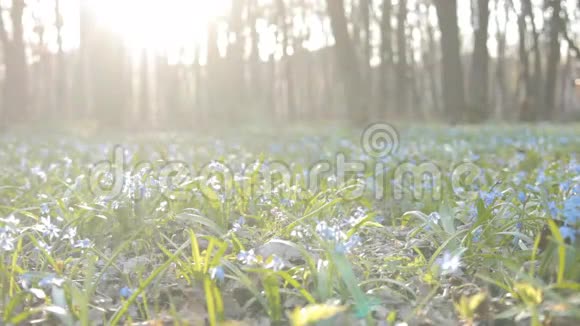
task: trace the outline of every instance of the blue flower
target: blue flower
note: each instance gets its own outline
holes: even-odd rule
[[[245,224],[245,218],[242,216],[241,215],[237,221],[233,223],[232,227],[232,231],[234,232],[238,232]]]
[[[472,241],[476,243],[480,241],[482,233],[482,227],[480,226],[473,230],[472,233]]]
[[[518,194],[518,199],[521,203],[525,203],[527,198],[527,196],[525,192],[521,191]]]
[[[48,204],[46,203],[42,203],[44,204],[41,204],[40,208],[42,215],[48,215],[50,213],[50,209]]]
[[[63,285],[64,281],[63,279],[59,278],[52,274],[45,277],[44,277],[39,281],[38,286],[42,288],[46,288],[54,286],[60,287]]]
[[[361,243],[362,241],[359,235],[354,234],[356,235],[352,235],[349,240],[344,243],[344,249],[347,251],[345,252],[349,252]]]
[[[125,286],[126,287],[122,287],[119,292],[120,297],[127,299],[128,298],[132,295],[133,291],[133,290]]]
[[[87,249],[92,247],[93,246],[92,242],[88,239],[84,239],[80,240],[77,240],[75,244],[74,243],[74,248]]]
[[[279,257],[275,255],[272,255],[270,258],[268,263],[263,266],[268,269],[272,269],[275,272],[277,272],[283,269],[285,265],[283,260]]]
[[[329,225],[326,221],[322,221],[317,224],[315,230],[319,236],[325,240],[330,241],[336,241],[336,242],[340,241],[345,238],[345,234],[341,231],[339,226],[337,225]]]
[[[568,192],[571,188],[571,182],[569,181],[565,181],[561,183],[560,182],[559,188],[562,193],[564,193]]]
[[[501,193],[494,189],[492,189],[492,190],[488,192],[482,191],[480,192],[480,196],[484,202],[486,207],[487,207],[493,204],[496,199],[501,196]]]
[[[49,217],[41,217],[41,222],[34,227],[45,236],[48,236],[51,241],[54,237],[58,238],[60,234],[61,230],[56,225],[51,222],[51,218]]]
[[[563,239],[566,240],[566,239],[570,239],[571,243],[575,243],[576,237],[576,230],[568,226],[564,225],[565,226],[560,227],[560,234],[561,234]]]
[[[287,199],[285,198],[280,201],[283,206],[288,208],[292,208],[295,204],[295,201],[293,200]]]
[[[564,208],[562,212],[567,224],[572,225],[576,224],[580,215],[580,195],[573,195],[564,202]]]
[[[243,251],[243,250],[238,253],[237,258],[240,262],[246,265],[251,265],[256,264],[258,260],[256,255],[255,254],[254,249],[252,249],[248,251]]]
[[[553,218],[554,216],[554,218],[558,216],[559,211],[557,207],[555,202],[554,201],[550,201],[548,204],[548,208],[550,213]]]
[[[438,224],[441,219],[441,217],[439,213],[437,212],[433,212],[427,217],[429,218],[429,222],[434,224]]]
[[[468,212],[468,216],[469,220],[473,220],[477,218],[478,214],[478,213],[477,209],[473,203],[472,203],[469,208]]]
[[[530,184],[526,184],[526,189],[530,191],[531,192],[537,193],[541,192],[540,188],[536,186]]]
[[[544,170],[543,169],[539,171],[536,180],[536,184],[540,184],[540,185],[545,183],[548,179],[545,174]]]
[[[216,280],[217,280],[220,282],[224,282],[225,277],[225,273],[223,267],[221,266],[217,266],[213,268],[212,268],[209,270],[211,279]]]

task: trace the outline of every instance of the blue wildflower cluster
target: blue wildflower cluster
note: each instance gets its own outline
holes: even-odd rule
[[[564,224],[560,228],[560,233],[564,239],[569,239],[573,244],[576,240],[576,237],[578,233],[578,220],[580,216],[580,194],[575,194],[570,197],[564,202],[564,207],[562,211],[562,214],[564,218]]]
[[[325,221],[320,221],[316,226],[316,232],[323,241],[327,241],[331,246],[334,246],[336,252],[341,253],[346,253],[350,252],[362,242],[360,237],[356,234],[349,237],[347,236],[346,232],[342,231],[342,226],[338,224],[330,224]]]
[[[487,192],[483,191],[480,192],[480,198],[483,200],[486,207],[490,207],[496,200],[496,199],[500,198],[502,194],[494,188]]]
[[[283,259],[274,254],[266,259],[260,256],[255,253],[254,249],[251,249],[247,251],[243,250],[239,252],[237,256],[237,260],[241,263],[245,265],[254,266],[258,265],[263,267],[267,269],[270,269],[276,272],[282,270],[286,265]],[[214,269],[214,276],[216,272]],[[219,276],[219,272],[217,275]]]

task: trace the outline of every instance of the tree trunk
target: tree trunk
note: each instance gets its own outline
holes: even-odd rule
[[[56,18],[55,25],[57,32],[57,49],[55,81],[55,102],[56,110],[63,116],[71,117],[66,101],[66,66],[63,45],[63,18],[61,12],[61,0],[55,0],[55,16]]]
[[[23,27],[23,13],[25,6],[24,0],[13,0],[11,9],[12,31],[12,39],[9,39],[2,17],[0,20],[0,36],[4,50],[5,66],[5,71],[3,105],[3,109],[0,124],[4,124],[8,125],[14,122],[21,122],[28,118],[29,108],[28,71],[25,50]]]
[[[447,117],[453,123],[459,122],[463,120],[465,106],[464,79],[460,52],[459,33],[457,13],[457,0],[447,0],[445,1],[436,1],[436,10],[441,31],[442,69],[443,98],[446,108]]]
[[[259,35],[255,27],[259,16],[258,0],[248,0],[247,4],[248,10],[248,24],[250,28],[250,31],[247,35],[251,48],[250,56],[248,61],[249,81],[248,85],[249,103],[261,110],[258,112],[261,116],[268,117],[271,113],[269,109],[265,104],[267,99],[263,90],[264,88],[262,68],[264,64],[260,60],[258,42],[259,44]]]
[[[400,114],[407,112],[407,102],[409,91],[408,87],[407,56],[406,19],[407,21],[407,0],[399,0],[399,5],[397,19],[397,81],[396,85],[397,89],[396,95],[397,111]]]
[[[368,98],[369,102],[367,103],[369,112],[369,119],[372,114],[372,109],[374,105],[373,88],[372,68],[370,64],[372,54],[371,37],[371,27],[370,16],[372,8],[372,0],[360,0],[360,9],[364,35],[363,40],[363,59],[362,64],[361,77],[363,80],[363,84],[364,96]]]
[[[474,31],[475,37],[470,88],[471,92],[471,109],[475,111],[476,118],[484,118],[488,116],[488,110],[489,61],[489,54],[487,46],[489,18],[489,5],[488,0],[477,0],[477,23],[474,27]]]
[[[439,102],[440,100],[439,84],[436,77],[436,67],[437,57],[436,44],[434,34],[433,27],[429,21],[429,15],[427,12],[426,16],[425,23],[427,27],[428,48],[433,50],[429,51],[430,50],[424,51],[423,55],[424,61],[427,66],[427,71],[429,78],[429,82],[432,101],[432,110],[437,116],[441,115]]]
[[[366,100],[361,95],[361,78],[356,56],[355,49],[348,33],[347,24],[344,9],[344,0],[326,0],[327,8],[330,19],[331,26],[335,41],[335,51],[345,91],[348,115],[352,123],[357,123],[364,122],[367,118],[367,106]]]
[[[73,103],[77,110],[75,110],[77,118],[84,119],[89,119],[91,116],[91,108],[92,106],[90,93],[89,89],[90,79],[89,73],[90,69],[90,58],[91,54],[90,50],[91,34],[94,28],[95,17],[90,7],[89,0],[80,0],[79,9],[80,24],[79,25],[79,34],[80,38],[79,43],[79,63],[76,70],[75,82],[73,86],[73,92],[75,95]]]
[[[391,22],[391,11],[392,7],[391,0],[384,0],[383,2],[381,26],[381,48],[380,87],[379,93],[381,97],[380,102],[380,108],[379,112],[383,112],[387,110],[390,90],[390,76],[389,71],[392,66]]]
[[[511,106],[509,103],[509,93],[506,72],[506,51],[507,45],[506,36],[506,32],[508,21],[503,22],[503,27],[500,22],[498,15],[495,15],[496,34],[495,37],[497,41],[497,63],[495,73],[496,80],[495,87],[496,94],[496,99],[495,118],[505,118],[505,110]],[[505,1],[504,6],[505,15],[509,15],[509,5]],[[499,9],[500,0],[495,0],[495,11],[499,13],[500,7]]]
[[[529,97],[533,95],[531,84],[530,75],[529,59],[527,51],[526,38],[527,31],[526,24],[526,11],[522,10],[518,16],[519,51],[519,55],[521,71],[519,78],[524,85],[523,90],[524,94],[520,104],[519,120],[525,121],[529,121],[532,119],[530,109]]]
[[[223,95],[222,72],[220,68],[221,60],[218,45],[218,35],[217,24],[214,20],[208,23],[207,52],[206,76],[208,105],[208,113],[210,120],[222,118],[223,110]]]
[[[221,81],[225,87],[227,98],[222,97],[221,100],[225,110],[223,118],[228,120],[228,122],[237,122],[241,120],[245,114],[238,108],[245,105],[246,102],[244,76],[244,46],[245,44],[243,36],[244,32],[243,19],[242,15],[244,11],[245,4],[243,0],[231,0],[232,6],[228,23],[229,40],[227,48],[227,57],[223,60],[226,66],[221,68]]]
[[[553,117],[556,109],[555,102],[555,97],[558,69],[561,59],[560,36],[563,24],[563,20],[560,14],[562,9],[561,4],[561,0],[551,0],[549,3],[552,10],[552,15],[549,26],[549,33],[550,37],[549,42],[549,52],[546,75],[544,106],[545,104],[543,118],[545,119],[549,119]]]
[[[292,59],[290,53],[290,24],[288,23],[289,17],[287,17],[287,12],[285,0],[277,0],[278,12],[278,17],[281,28],[283,53],[283,68],[284,88],[286,92],[286,108],[289,120],[293,120],[297,118],[296,106],[294,96],[294,85],[292,75],[293,71],[292,64]]]

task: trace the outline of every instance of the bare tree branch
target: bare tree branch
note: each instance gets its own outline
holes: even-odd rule
[[[574,52],[576,58],[580,58],[580,49],[575,45],[574,41],[570,36],[567,29],[569,21],[569,18],[567,12],[564,12],[565,25],[564,26],[562,30],[562,35],[568,44],[569,48]]]
[[[576,46],[574,42],[571,38],[567,32],[568,31],[563,31],[563,33],[562,33],[564,38],[567,42],[569,47],[574,53],[576,57],[576,58],[580,58],[580,49]]]
[[[7,46],[9,42],[9,41],[3,18],[3,8],[0,8],[0,42],[1,42],[3,46]]]

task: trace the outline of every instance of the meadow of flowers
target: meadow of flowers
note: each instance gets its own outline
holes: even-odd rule
[[[334,323],[341,325],[526,324],[576,325],[580,319],[580,262],[578,232],[580,212],[580,127],[528,127],[399,128],[397,151],[381,157],[369,155],[360,144],[361,130],[342,129],[224,132],[213,134],[158,134],[129,137],[13,134],[0,135],[0,324],[14,325],[36,323],[62,325],[116,324],[267,325],[303,325]],[[427,162],[439,168],[440,177],[397,182],[395,170],[403,164],[416,165]],[[366,164],[368,169],[338,176],[335,165],[323,172],[314,168],[321,162],[335,162],[337,155]],[[95,176],[93,168],[111,157],[121,147],[123,159],[120,175],[105,172]],[[454,179],[455,167],[468,161],[478,173]],[[276,161],[292,172],[290,181],[269,169]],[[189,167],[188,173],[163,173],[165,167],[176,163]],[[121,177],[121,186],[116,193],[103,191],[113,189]],[[317,172],[316,187],[311,186],[313,171]]]

